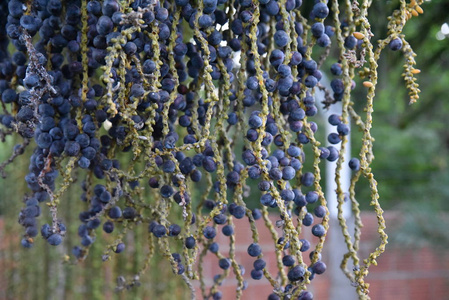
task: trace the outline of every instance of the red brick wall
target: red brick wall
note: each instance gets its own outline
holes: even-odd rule
[[[374,300],[425,300],[429,299],[442,300],[449,299],[449,252],[442,253],[433,251],[429,248],[401,248],[397,246],[388,245],[387,250],[378,260],[378,266],[370,266],[370,271],[367,281],[370,285],[370,297]],[[251,234],[247,220],[235,220],[236,236],[236,260],[245,267],[246,271],[244,277],[249,283],[248,289],[244,291],[242,299],[264,299],[272,292],[272,288],[267,279],[263,278],[257,281],[250,278],[250,273],[255,259],[249,256],[246,252],[248,246],[251,242]],[[364,258],[378,245],[377,226],[377,220],[375,215],[371,213],[362,213],[363,225],[360,255]],[[268,268],[271,274],[276,274],[276,260],[274,255],[271,251],[273,243],[271,236],[261,220],[257,221],[260,238],[260,244],[263,250],[264,258],[267,262]],[[329,267],[325,274],[316,276],[309,289],[314,292],[314,299],[323,300],[329,299],[329,292],[330,282]],[[206,257],[204,270],[207,278],[213,278],[214,274],[223,273],[218,267],[218,259],[210,253]],[[219,289],[223,294],[225,300],[235,299],[235,291],[236,279],[228,278]],[[219,235],[220,249],[224,256],[228,248],[229,238]],[[395,212],[387,212],[385,216],[387,225],[394,224],[399,218]],[[310,232],[310,228],[306,228],[301,238],[305,237],[312,242],[316,242],[317,238],[313,237]],[[331,250],[324,246],[323,261],[327,263]],[[305,262],[309,264],[308,255],[305,255]],[[212,284],[212,280],[208,280],[208,285]],[[272,217],[273,223],[278,218]]]
[[[439,253],[433,251],[429,248],[419,248],[415,249],[407,247],[403,248],[396,246],[388,245],[387,250],[378,260],[378,265],[371,267],[367,281],[370,285],[370,295],[373,300],[442,300],[449,299],[449,252]],[[246,219],[235,220],[236,252],[236,259],[246,270],[244,277],[249,283],[248,289],[244,291],[242,300],[265,299],[272,291],[272,287],[265,278],[258,281],[250,279],[250,273],[253,268],[254,259],[247,254],[247,247],[252,242],[250,228]],[[365,258],[371,250],[375,248],[378,243],[376,229],[376,216],[370,213],[363,213],[362,219],[364,224],[362,231],[362,239],[360,247],[361,256]],[[271,235],[264,225],[263,219],[256,222],[260,238],[259,243],[262,247],[269,272],[273,275],[277,273],[275,254],[271,251],[273,244]],[[323,300],[329,299],[329,290],[331,281],[329,269],[326,273],[318,276],[313,281],[310,289],[314,294],[314,299]],[[218,266],[218,259],[209,251],[203,264],[206,281],[206,286],[211,286],[213,275],[223,272]],[[231,274],[219,289],[223,294],[225,300],[235,299],[235,291],[236,281]],[[7,284],[4,271],[14,266],[0,258],[0,294]],[[228,243],[230,238],[223,236],[220,232],[217,236],[217,240],[220,244],[220,251],[225,257],[229,248]],[[387,227],[399,219],[397,214],[393,212],[386,212]],[[0,219],[0,251],[5,251],[5,244],[2,219]],[[318,240],[311,235],[310,228],[305,228],[300,239],[304,237],[313,243]],[[325,245],[323,256],[323,261],[327,263],[332,251]],[[308,251],[305,256],[305,262],[309,264]],[[18,245],[19,241],[10,241]],[[272,217],[273,223],[278,218]]]

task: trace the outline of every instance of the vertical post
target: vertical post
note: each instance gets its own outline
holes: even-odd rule
[[[340,264],[344,254],[348,251],[338,221],[338,214],[337,205],[338,203],[336,191],[337,185],[335,181],[336,162],[326,162],[325,196],[327,201],[330,215],[327,250],[328,255],[327,259],[328,263],[327,273],[330,278],[329,295],[329,300],[353,300],[357,299],[356,289],[351,285],[348,279],[340,268]],[[350,133],[347,137],[346,151],[344,157],[345,162],[342,166],[341,174],[341,187],[344,192],[349,192],[351,173],[348,163],[351,157],[351,137]],[[326,139],[329,134],[336,131],[336,128],[328,123],[327,119],[332,114],[342,115],[342,106],[340,102],[333,105],[327,110],[321,110],[321,115],[324,119]],[[348,222],[348,228],[351,234],[354,230],[353,225],[354,223],[351,208],[351,204],[349,201],[343,204],[343,216]],[[317,90],[316,97],[317,103],[324,100],[324,92]],[[331,89],[327,77],[323,75],[321,82],[327,89]],[[342,145],[331,145],[338,149],[339,151]],[[347,124],[350,126],[350,119]],[[327,147],[331,144],[327,143]]]
[[[337,187],[337,183],[335,182],[336,162],[326,162],[326,186],[325,193],[331,218],[337,219],[338,213],[337,207],[338,201],[336,191]],[[350,187],[351,171],[348,165],[348,163],[351,158],[351,135],[350,133],[346,136],[347,142],[345,149],[344,160],[340,174],[341,178],[341,187],[344,192],[348,192]],[[341,115],[342,107],[340,102],[331,106],[327,111],[323,111],[323,115],[325,118],[325,126],[326,138],[331,133],[336,131],[336,127],[331,125],[327,121],[328,117],[333,114]],[[348,219],[351,215],[351,203],[348,201],[343,204],[343,216]],[[333,145],[339,152],[341,147],[341,143]],[[350,122],[348,119],[348,124],[350,127]],[[332,145],[327,142],[327,146]]]

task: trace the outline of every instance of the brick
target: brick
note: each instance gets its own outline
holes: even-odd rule
[[[368,281],[370,285],[369,291],[370,291],[369,295],[371,298],[372,299],[381,299],[383,291],[383,280],[368,280]]]
[[[209,251],[203,259],[203,265],[202,263],[204,277],[207,278],[213,278],[213,277],[219,270],[218,263],[218,259],[214,254]]]
[[[253,240],[251,235],[251,231],[249,222],[247,218],[245,216],[245,218],[238,220],[239,219],[234,219],[235,238],[238,245],[249,245]]]
[[[321,276],[317,276],[312,282],[310,287],[309,290],[314,295],[314,299],[328,299],[329,297],[329,292],[330,282],[328,278]]]
[[[407,281],[407,285],[409,288],[409,300],[429,299],[431,294],[431,285],[433,284],[431,279],[413,279]]]
[[[403,280],[385,280],[383,283],[382,297],[378,299],[405,300],[411,300],[409,297],[408,286],[407,282]],[[422,299],[424,298],[419,298]]]
[[[386,252],[378,259],[378,266],[372,266],[367,281],[370,285],[370,299],[397,300],[413,300],[421,299],[442,300],[449,299],[449,253],[437,252],[430,248],[405,248],[393,247],[389,245]],[[250,274],[255,258],[249,256],[246,251],[248,246],[252,241],[250,228],[247,219],[235,220],[236,244],[235,254],[237,262],[245,268],[246,272],[243,277],[249,284],[248,289],[243,292],[243,300],[249,300],[266,299],[273,289],[266,278],[256,281],[250,278]],[[365,226],[362,233],[366,235],[360,246],[360,257],[364,258],[378,245],[377,222],[375,214],[363,212],[362,216]],[[267,262],[269,272],[275,279],[278,272],[275,253],[272,251],[274,243],[268,230],[262,220],[256,221],[264,258]],[[315,299],[328,300],[331,281],[329,277],[330,271],[316,277],[309,289],[314,294]],[[213,275],[223,272],[218,266],[218,260],[214,254],[208,252],[204,260],[203,268],[206,281],[206,287],[211,288]],[[3,228],[3,221],[0,217],[0,249],[20,248],[20,236],[7,234]],[[18,262],[4,260],[5,256],[0,256],[0,269],[5,270],[0,276],[0,296],[6,287],[9,283],[5,276],[11,269],[19,267]],[[232,270],[231,273],[224,283],[218,289],[223,292],[224,300],[234,300],[236,296],[235,287],[236,281]],[[229,244],[229,238],[222,235],[221,230],[222,226],[219,226],[219,233],[216,240],[220,245],[220,253],[228,258]],[[308,239],[311,243],[313,249],[318,239],[312,236],[309,227],[303,229],[299,237]],[[386,212],[385,217],[389,226],[401,219],[397,214]],[[328,264],[328,259],[334,252],[324,245],[323,260]],[[104,267],[105,278],[111,278],[112,268]],[[198,287],[197,298],[203,299],[199,289],[199,283],[195,281],[194,286]],[[309,251],[303,254],[305,262],[309,264]],[[270,218],[273,224],[280,217],[272,215]],[[281,229],[276,229],[279,234]],[[81,285],[81,281],[75,284]]]
[[[417,270],[426,271],[435,270],[440,268],[440,266],[438,260],[437,254],[427,247],[418,250],[416,254],[417,259],[416,264],[416,268]]]
[[[439,259],[439,268],[445,270],[449,270],[449,253],[444,251],[441,251],[437,252]]]
[[[372,266],[370,269],[370,273],[379,273],[388,271],[393,270],[395,269],[395,265],[394,263],[396,258],[398,254],[395,250],[396,249],[389,249],[392,251],[387,251],[382,254],[377,260],[377,266]]]
[[[432,282],[430,289],[431,291],[431,299],[446,299],[448,298],[449,290],[449,274],[446,273],[446,277],[442,277],[433,279]]]
[[[247,282],[249,283],[248,289],[243,292],[243,297],[240,299],[245,300],[267,299],[270,294],[273,293],[273,289],[266,279],[265,278],[263,282],[262,280],[258,282],[257,282],[253,280]],[[229,300],[235,300],[235,298],[233,299],[229,298]]]
[[[415,265],[419,262],[415,260],[414,249],[409,249],[411,250],[406,250],[401,252],[399,251],[396,253],[398,254],[396,258],[396,270],[405,271],[410,271],[415,270]]]

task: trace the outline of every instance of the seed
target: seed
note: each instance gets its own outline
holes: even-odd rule
[[[423,10],[418,4],[415,8],[416,10],[419,14],[423,14]]]
[[[359,32],[354,32],[353,35],[356,39],[361,40],[365,38],[365,35],[363,33]]]
[[[373,87],[373,83],[369,81],[364,81],[363,84],[363,86],[368,87],[366,88],[370,88]]]

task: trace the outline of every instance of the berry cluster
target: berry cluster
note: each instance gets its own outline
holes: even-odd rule
[[[407,78],[417,73],[410,47],[401,34],[407,7],[394,12],[387,38],[379,42],[378,52],[373,52],[366,7],[347,7],[340,15],[338,1],[318,1],[303,5],[302,0],[183,0],[165,1],[149,0],[129,1],[107,0],[11,0],[0,3],[0,89],[3,111],[0,116],[2,135],[19,134],[25,141],[14,149],[10,163],[29,145],[34,146],[25,180],[29,188],[19,220],[25,229],[22,246],[30,248],[39,232],[50,245],[60,245],[67,231],[63,221],[58,218],[58,204],[73,181],[73,173],[84,176],[82,200],[87,208],[79,214],[79,244],[72,252],[76,259],[83,260],[101,227],[105,234],[116,234],[116,241],[108,245],[103,260],[109,259],[111,250],[118,254],[125,250],[123,234],[134,226],[148,226],[149,240],[169,259],[175,274],[180,274],[191,288],[190,280],[204,279],[194,262],[210,252],[217,256],[222,273],[217,275],[209,291],[201,285],[204,298],[222,299],[218,287],[232,269],[238,282],[237,297],[241,296],[248,284],[247,279],[259,280],[266,277],[274,287],[269,299],[313,299],[306,284],[326,270],[321,254],[328,227],[329,213],[321,186],[320,161],[336,162],[341,171],[350,115],[364,131],[360,157],[351,159],[348,164],[354,172],[352,190],[360,175],[372,180],[373,205],[378,213],[382,243],[360,269],[346,275],[356,284],[360,296],[368,291],[364,280],[369,266],[383,250],[386,240],[376,187],[369,165],[372,159],[371,116],[376,79],[376,63],[383,48],[404,52],[407,58]],[[232,220],[244,218],[251,222],[253,240],[246,251],[255,262],[248,278],[232,252],[237,231]],[[323,147],[316,138],[318,105],[315,94],[318,89],[326,91],[325,107],[342,102],[342,115],[330,115],[328,122],[338,130],[326,137],[331,146]],[[355,70],[364,67],[360,72],[368,91],[365,122],[355,112],[349,99],[351,90],[355,88]],[[272,250],[261,249],[255,222],[264,222],[275,238]],[[273,277],[266,268],[264,251],[275,251],[278,259],[279,277]],[[262,192],[257,208],[249,209],[247,188],[251,183]],[[229,238],[231,251],[222,253],[214,239],[221,234]],[[349,255],[357,266],[358,235],[354,244],[346,232]],[[43,208],[42,202],[49,208],[52,221],[39,226],[37,220]],[[328,90],[321,82],[328,64],[334,77]],[[341,202],[348,197],[356,204],[353,192],[348,196],[338,185],[337,194]],[[413,100],[417,98],[417,86],[413,79],[407,80]],[[309,227],[314,240],[300,239],[303,227]],[[273,225],[268,217],[268,211],[276,212],[280,219]],[[326,65],[331,48],[339,56]],[[302,255],[308,252],[311,263],[307,266]],[[135,279],[120,287],[136,285]],[[172,249],[183,246],[182,255]],[[313,153],[306,158],[306,146]],[[333,146],[342,143],[341,151]],[[144,190],[152,196],[142,197]],[[363,24],[359,33],[356,24]]]

